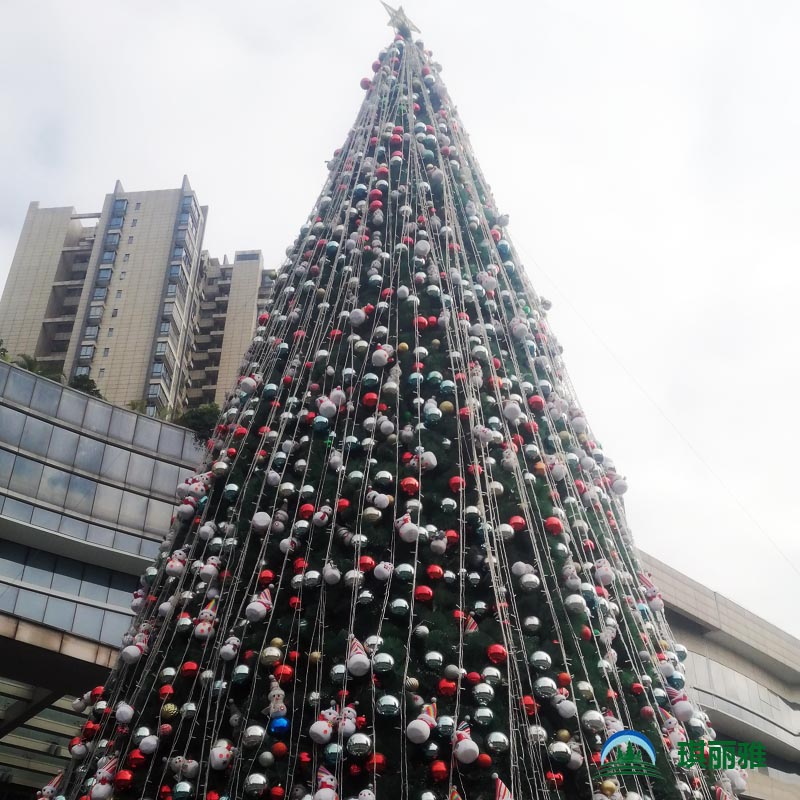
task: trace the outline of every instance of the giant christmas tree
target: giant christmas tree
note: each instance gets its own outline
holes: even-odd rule
[[[240,379],[210,444],[207,470],[180,487],[173,523],[133,602],[137,616],[106,686],[87,693],[78,704],[89,709],[88,720],[71,744],[72,765],[43,794],[67,798],[181,800],[260,798],[463,800],[726,797],[733,777],[678,765],[680,743],[714,739],[709,720],[684,693],[683,649],[671,639],[657,590],[639,569],[621,498],[627,484],[601,448],[573,394],[542,300],[530,285],[434,63],[401,10],[391,18],[398,34],[376,59],[355,124],[329,163],[329,178],[275,277],[271,310],[260,318]],[[624,774],[631,746],[616,770],[600,755],[607,739],[623,728],[644,733],[653,744],[655,763],[639,774]]]

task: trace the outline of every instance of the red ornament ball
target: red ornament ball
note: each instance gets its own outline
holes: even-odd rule
[[[137,747],[128,754],[127,761],[127,765],[132,769],[137,769],[143,766],[147,761],[146,756]]]
[[[273,674],[278,682],[284,684],[289,682],[293,679],[294,673],[293,667],[283,664],[279,664],[274,668]]]
[[[528,400],[528,404],[531,409],[535,412],[542,412],[545,407],[545,402],[544,398],[539,395],[532,395]]]
[[[525,519],[520,516],[513,516],[509,519],[509,523],[514,531],[518,533],[524,530],[526,526]]]
[[[430,774],[434,781],[440,782],[446,780],[449,775],[449,768],[446,762],[442,760],[436,760],[431,763],[430,770]]]
[[[558,772],[547,771],[545,777],[549,784],[558,790],[563,784],[564,778],[562,773]]]
[[[521,700],[523,708],[525,712],[528,716],[532,716],[536,714],[539,709],[539,705],[533,697],[529,695],[524,695]]]
[[[123,790],[127,790],[132,786],[134,778],[132,770],[124,769],[116,773],[113,783],[116,789]]]
[[[425,585],[421,585],[416,588],[414,592],[415,601],[430,603],[433,599],[434,593],[432,588]]]
[[[563,524],[559,518],[555,517],[548,517],[544,523],[545,530],[550,534],[555,536],[561,534],[563,531]]]
[[[476,761],[479,767],[486,769],[490,768],[492,765],[492,760],[491,756],[487,753],[480,753]]]
[[[276,759],[282,759],[286,757],[288,753],[288,746],[283,742],[276,742],[271,748],[271,752]]]
[[[367,770],[377,774],[381,774],[385,771],[387,764],[386,758],[384,754],[376,752],[369,756],[365,764]]]
[[[444,572],[443,568],[437,564],[432,564],[427,567],[426,572],[429,579],[434,580],[439,580],[443,578]]]
[[[443,677],[438,684],[438,693],[443,696],[449,697],[454,696],[457,692],[457,683]]]
[[[411,496],[415,495],[419,492],[420,485],[418,480],[412,477],[405,477],[400,482],[400,487],[403,492]]]
[[[464,489],[466,485],[465,481],[462,477],[458,476],[454,476],[450,478],[449,483],[450,490],[455,493],[458,493]]]
[[[184,678],[192,678],[197,675],[199,670],[199,666],[196,662],[192,661],[187,661],[182,664],[180,670],[180,676]]]
[[[652,706],[647,705],[640,708],[640,716],[644,719],[649,721],[655,719],[655,712]]]
[[[508,655],[507,649],[501,644],[496,643],[491,645],[487,648],[487,656],[494,665],[505,663],[507,659]]]

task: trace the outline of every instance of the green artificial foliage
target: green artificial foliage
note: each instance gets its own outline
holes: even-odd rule
[[[92,712],[91,742],[60,790],[66,799],[108,800],[110,782],[116,798],[204,799],[425,800],[595,800],[599,797],[683,800],[694,776],[672,765],[672,750],[690,714],[709,735],[703,714],[680,690],[682,651],[672,639],[658,595],[638,566],[621,496],[628,485],[602,451],[574,396],[547,315],[549,305],[531,287],[435,65],[422,46],[399,37],[379,54],[354,126],[332,158],[324,189],[274,275],[273,295],[242,362],[247,365],[224,409],[201,406],[177,419],[208,440],[209,462],[178,489],[178,507],[156,563],[146,574],[133,605],[137,614],[117,665]],[[604,742],[620,728],[641,731],[655,745],[657,778],[609,778],[598,771]],[[697,778],[706,798],[717,776]],[[121,703],[134,709],[129,722],[119,720]],[[106,775],[108,757],[118,758],[114,774]]]

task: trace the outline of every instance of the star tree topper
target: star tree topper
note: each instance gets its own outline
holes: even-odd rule
[[[420,33],[421,32],[407,16],[402,6],[400,6],[396,9],[392,7],[382,0],[382,4],[391,17],[388,25],[393,27],[406,38],[411,38],[411,33],[414,32]]]

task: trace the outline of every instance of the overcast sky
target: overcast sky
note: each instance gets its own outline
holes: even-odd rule
[[[501,210],[511,214],[510,232],[540,293],[555,302],[550,317],[584,408],[606,451],[629,478],[628,515],[641,547],[797,636],[800,559],[796,481],[800,278],[800,109],[798,99],[800,4],[793,2],[590,0],[408,0],[405,6],[437,60]],[[266,263],[277,265],[319,192],[331,152],[342,143],[364,95],[358,83],[392,35],[378,0],[220,3],[216,0],[62,3],[41,1],[6,4],[0,66],[0,281],[4,281],[29,200],[96,211],[118,177],[129,191],[177,187],[185,172],[210,213],[205,246],[216,256],[251,247],[264,249]]]

